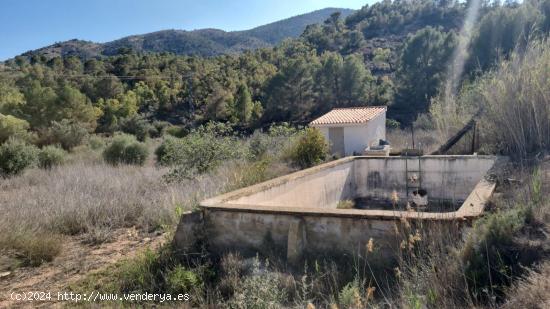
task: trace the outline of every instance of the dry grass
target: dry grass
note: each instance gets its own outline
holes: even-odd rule
[[[432,130],[424,130],[418,129],[414,131],[414,148],[423,150],[426,155],[434,151],[438,148],[442,141],[436,131]],[[392,151],[400,151],[406,149],[413,149],[413,142],[412,133],[410,129],[392,129],[387,131],[387,139],[390,143]]]
[[[517,52],[512,55],[509,61],[504,61],[494,70],[473,83],[465,86],[457,97],[446,97],[442,95],[433,100],[430,111],[434,119],[440,136],[449,136],[459,130],[479,110],[483,111],[478,127],[480,151],[488,153],[502,152],[517,158],[525,158],[550,150],[550,86],[550,41],[532,42],[525,51]]]
[[[459,308],[472,306],[464,273],[464,266],[459,256],[459,252],[461,244],[460,233],[455,229],[434,224],[411,230],[402,231],[403,235],[400,247],[402,251],[399,260],[399,266],[395,270],[398,281],[398,293],[395,298],[398,306],[406,308],[421,308],[425,307],[434,308]]]
[[[453,227],[446,227],[435,225],[426,225],[403,231],[401,247],[402,251],[398,273],[400,293],[397,298],[399,306],[410,308],[426,307],[431,308],[452,308],[475,307],[489,308],[498,307],[505,298],[505,288],[534,263],[547,260],[550,237],[544,236],[548,229],[547,221],[550,204],[543,184],[548,184],[548,178],[541,177],[548,169],[544,168],[539,172],[532,173],[515,169],[512,174],[521,179],[520,184],[501,185],[499,198],[493,199],[492,211],[474,224],[473,228],[468,230],[465,238]],[[532,296],[548,294],[548,286],[544,281],[540,281],[542,270],[536,272],[530,271],[525,279],[518,282],[506,293],[518,305],[529,296],[517,292],[530,289],[524,285],[532,285]],[[526,308],[547,308],[530,306]]]
[[[524,308],[530,308],[537,309],[550,308],[550,262],[547,261],[537,268],[533,270],[530,270],[526,276],[511,287],[508,292],[508,300],[501,308],[507,309]]]
[[[487,138],[495,144],[500,143],[499,148],[513,155],[520,157],[525,157],[543,149],[547,150],[550,145],[550,87],[548,87],[550,80],[550,42],[533,42],[524,54],[514,54],[509,62],[504,62],[499,66],[498,71],[483,80],[480,87],[481,99],[488,111],[484,123],[488,131]]]
[[[243,158],[225,162],[217,169],[208,173],[176,182],[166,182],[164,177],[170,169],[156,166],[152,157],[142,166],[121,165],[116,167],[104,163],[101,157],[101,148],[93,150],[86,146],[80,146],[69,157],[66,164],[48,170],[40,169],[31,169],[19,176],[0,180],[0,252],[14,252],[25,260],[25,264],[37,265],[44,261],[52,260],[59,252],[61,245],[59,238],[63,235],[82,235],[85,242],[95,244],[111,240],[113,233],[116,229],[127,227],[136,227],[145,232],[172,229],[177,224],[178,214],[182,211],[197,207],[199,201],[207,197],[229,190],[235,189],[269,179],[290,172],[287,165],[267,156],[263,159],[255,162],[250,162]],[[151,140],[147,143],[151,153],[158,144],[159,140]]]
[[[39,260],[46,261],[51,260],[60,250],[59,245],[55,245],[60,235],[70,235],[83,234],[86,241],[93,244],[110,240],[113,231],[117,228],[135,226],[147,232],[174,227],[177,219],[177,211],[193,208],[203,197],[215,194],[224,189],[229,181],[231,163],[216,172],[193,180],[177,183],[165,183],[161,178],[168,171],[151,166],[142,167],[130,166],[113,167],[109,165],[95,162],[87,163],[78,161],[48,170],[32,169],[20,176],[1,180],[0,191],[0,251],[16,250],[17,255],[28,256],[28,264],[40,264]]]
[[[4,232],[0,239],[0,247],[7,251],[8,255],[6,260],[9,260],[9,256],[12,255],[19,260],[21,266],[37,266],[45,262],[52,261],[60,252],[62,248],[62,243],[63,239],[60,235],[45,231],[29,231],[15,226],[12,231],[7,233]],[[0,262],[0,271],[2,266],[8,269],[15,267],[12,263],[2,264]]]

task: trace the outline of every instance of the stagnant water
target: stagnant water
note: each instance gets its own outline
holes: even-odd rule
[[[418,208],[411,204],[410,202],[407,208],[407,201],[403,200],[398,201],[397,204],[388,199],[376,197],[362,197],[353,199],[353,208],[357,209],[372,210],[398,210],[402,211],[407,210],[413,210],[427,212],[452,212],[457,210],[462,205],[463,201],[436,199],[429,199],[426,207]]]

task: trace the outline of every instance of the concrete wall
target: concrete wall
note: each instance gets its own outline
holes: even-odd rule
[[[320,170],[317,172],[305,175],[292,180],[283,182],[278,185],[269,187],[265,189],[227,201],[228,204],[249,204],[263,206],[281,206],[288,205],[301,208],[306,207],[336,208],[337,203],[341,200],[353,198],[353,193],[351,190],[353,179],[353,160],[330,168]]]
[[[427,190],[430,198],[456,200],[465,200],[476,185],[494,164],[495,158],[488,156],[425,156],[417,158],[393,157],[384,158],[358,159],[354,161],[354,197],[362,197],[371,196],[389,198],[394,190],[400,198],[405,198],[407,178],[406,168],[410,171],[419,171],[421,173],[409,172],[409,177],[414,174],[418,176],[422,187]]]
[[[344,127],[345,156],[358,155],[362,155],[366,147],[377,142],[381,139],[386,139],[386,112],[380,114],[380,115],[364,124],[344,125],[337,125],[317,126],[327,141],[330,143],[329,134],[329,127]]]
[[[409,175],[418,174],[422,187],[427,190],[430,198],[455,200],[460,201],[465,200],[478,182],[494,163],[494,157],[474,156],[425,156],[417,158],[393,157],[358,157],[353,160],[327,168],[259,190],[252,190],[247,194],[241,195],[237,198],[228,199],[226,203],[237,205],[282,206],[300,208],[335,208],[340,200],[371,196],[389,199],[394,190],[401,199],[406,197],[407,167],[409,171],[416,171],[420,169],[420,173],[409,173]]]
[[[345,217],[322,217],[310,215],[293,215],[209,210],[207,215],[208,221],[208,245],[219,253],[233,251],[239,251],[251,256],[269,246],[279,249],[282,256],[294,257],[298,260],[303,253],[312,252],[322,252],[326,254],[334,254],[338,253],[355,254],[359,253],[364,255],[368,241],[372,238],[378,249],[378,254],[386,257],[390,257],[399,244],[396,240],[396,225],[402,224],[399,221]]]
[[[421,174],[423,185],[434,198],[466,199],[457,212],[438,213],[379,210],[335,209],[339,200],[363,196],[389,196],[394,189],[403,197],[406,176],[405,161],[411,169],[418,167],[418,158],[392,157],[350,157],[335,161],[232,192],[201,202],[202,216],[185,215],[176,233],[176,245],[181,248],[190,247],[193,242],[193,231],[204,230],[209,249],[221,254],[226,251],[239,251],[252,254],[263,251],[266,246],[274,247],[292,263],[299,260],[303,253],[312,252],[333,253],[340,252],[356,254],[364,251],[366,243],[372,238],[378,249],[376,256],[382,258],[392,257],[397,247],[396,237],[401,225],[421,221],[423,226],[433,224],[446,228],[455,228],[468,219],[475,218],[483,212],[486,202],[493,192],[495,184],[483,177],[495,162],[496,158],[487,156],[426,156],[421,158]],[[200,219],[204,222],[200,228],[184,226]]]

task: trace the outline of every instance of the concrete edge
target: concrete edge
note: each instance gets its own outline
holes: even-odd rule
[[[493,165],[481,180],[476,185],[462,205],[457,211],[457,214],[465,218],[473,218],[481,216],[484,211],[488,201],[495,191],[497,183],[496,176],[500,173],[503,168],[509,161],[509,157],[500,156],[496,156],[496,159]]]
[[[464,219],[456,214],[458,212],[436,213],[409,211],[377,210],[343,209],[306,208],[300,208],[281,206],[265,206],[237,204],[220,204],[204,207],[205,211],[228,211],[235,212],[258,213],[303,216],[334,217],[364,218],[388,220],[399,220],[403,219],[420,220],[454,220]]]
[[[454,212],[440,213],[380,210],[336,209],[312,208],[300,208],[284,206],[268,206],[237,204],[224,204],[229,200],[235,199],[245,196],[297,179],[308,176],[328,168],[357,160],[382,158],[387,159],[401,159],[409,157],[363,156],[350,156],[286,175],[264,182],[210,198],[201,202],[200,207],[205,209],[241,212],[298,215],[333,217],[341,217],[366,218],[388,220],[410,219],[415,220],[465,220],[478,217],[483,213],[487,201],[496,188],[496,182],[485,176],[477,183],[473,190],[458,210]],[[490,159],[496,159],[490,171],[494,169],[496,165],[508,161],[506,157],[483,155],[446,155],[442,156],[434,155],[421,156],[429,159],[438,158],[442,159],[472,157]]]
[[[462,205],[456,212],[458,216],[465,217],[478,217],[484,212],[487,202],[492,195],[496,187],[496,183],[485,179],[483,179],[479,182],[478,182],[474,189],[467,198]]]
[[[263,182],[213,197],[200,202],[200,207],[209,207],[220,204],[232,199],[236,199],[245,196],[286,183],[287,182],[308,176],[329,168],[354,161],[356,157],[346,157],[344,158],[329,162],[306,169],[282,176]]]

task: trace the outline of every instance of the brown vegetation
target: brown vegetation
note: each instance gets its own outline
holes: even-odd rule
[[[0,248],[15,251],[24,257],[25,264],[37,265],[44,261],[49,261],[59,253],[61,235],[84,235],[84,241],[94,244],[110,240],[113,232],[119,228],[135,226],[145,231],[164,230],[174,226],[177,219],[176,208],[187,209],[194,207],[193,203],[205,196],[219,192],[228,180],[229,175],[223,171],[191,181],[175,183],[165,183],[161,178],[168,170],[153,166],[139,167],[126,165],[117,167],[102,163],[77,162],[45,170],[41,169],[28,170],[24,175],[1,180],[0,187]]]

